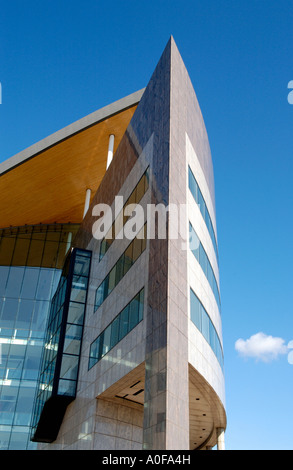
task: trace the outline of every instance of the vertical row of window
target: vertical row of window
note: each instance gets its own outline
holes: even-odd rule
[[[207,255],[191,223],[189,225],[190,244],[190,248],[193,254],[199,263],[209,283],[212,290],[220,312],[221,311],[221,307],[219,290],[217,282],[211,264]]]
[[[35,404],[33,420],[33,431],[36,430],[43,408],[47,400],[53,395],[58,395],[74,397],[76,390],[78,372],[86,302],[91,260],[91,252],[79,249],[74,249],[70,256],[66,260],[56,292],[52,300],[48,322],[42,359],[41,363],[38,387],[39,387]]]
[[[210,318],[202,304],[192,289],[190,289],[190,312],[191,320],[202,334],[208,343],[211,347],[222,369],[224,365],[223,362],[223,352],[220,340],[217,333],[215,328]]]
[[[144,290],[143,288],[114,319],[100,335],[95,340],[90,346],[89,369],[91,368],[101,359],[137,325],[143,318]],[[130,269],[146,248],[147,232],[147,226],[146,222],[142,228],[128,246],[124,252],[99,286],[96,291],[95,300],[95,309],[96,311]],[[124,212],[125,207],[131,204],[138,204],[146,192],[149,186],[149,167],[143,175],[129,197],[100,245],[100,261],[108,250],[115,239],[126,223],[130,216],[126,216]]]
[[[100,261],[108,250],[111,245],[130,217],[125,215],[124,212],[125,207],[131,204],[138,204],[146,192],[149,186],[149,167],[143,175],[129,197],[125,203],[123,208],[113,223],[111,227],[105,237],[101,242],[100,247]]]
[[[193,197],[199,208],[206,225],[212,241],[213,245],[217,257],[218,259],[218,249],[216,240],[215,233],[209,212],[205,201],[203,197],[202,193],[190,167],[188,167],[188,174],[189,188]]]
[[[146,229],[147,231],[147,225],[145,224],[134,239],[128,246],[124,253],[120,257],[117,262],[99,286],[96,291],[95,302],[95,309],[96,311],[99,307],[129,270],[145,249],[147,236]]]
[[[143,318],[144,294],[144,289],[142,289],[129,303],[114,319],[100,335],[95,340],[90,346],[89,369],[92,367],[101,359],[139,323]]]

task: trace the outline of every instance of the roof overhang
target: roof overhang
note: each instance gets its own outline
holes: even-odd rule
[[[109,141],[109,135],[115,134],[114,149],[114,154],[145,90],[140,90],[93,113],[77,121],[26,149],[0,164],[0,184],[1,198],[0,203],[1,227],[55,223],[80,223],[83,217],[86,190],[91,189],[92,198],[99,186],[106,171],[107,158]]]

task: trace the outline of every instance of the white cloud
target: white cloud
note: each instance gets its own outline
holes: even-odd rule
[[[246,357],[251,357],[264,362],[269,362],[278,358],[280,355],[288,353],[288,346],[285,345],[285,342],[282,338],[270,336],[262,332],[259,332],[246,340],[238,339],[235,344],[235,348],[241,356]]]

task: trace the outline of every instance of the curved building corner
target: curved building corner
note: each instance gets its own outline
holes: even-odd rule
[[[16,156],[2,167],[2,184],[6,199],[3,203],[4,226],[1,248],[1,269],[7,273],[2,300],[0,341],[6,345],[0,398],[7,408],[6,436],[7,448],[13,448],[17,431],[27,435],[17,448],[37,448],[41,450],[194,450],[224,449],[226,423],[223,345],[213,165],[205,125],[190,78],[174,41],[171,37],[146,88],[87,117]],[[25,377],[22,354],[17,338],[22,327],[27,330],[24,348],[30,350],[34,320],[40,323],[39,346],[42,354],[35,366],[34,379],[30,384],[30,413],[26,415],[27,425],[21,432],[20,415],[8,399],[10,386],[15,386],[15,392],[26,397],[29,377]],[[55,272],[46,300],[38,297],[39,279],[43,271],[50,273]],[[26,195],[18,212],[12,213],[9,198],[20,200],[22,188],[17,183],[25,178]],[[9,260],[5,258],[6,246],[14,232],[15,239]],[[30,188],[30,182],[35,174],[40,174],[40,184]],[[33,271],[36,277],[35,287],[25,276]],[[37,313],[29,309],[28,300],[38,305]],[[15,292],[14,311],[9,294],[9,288]],[[59,234],[58,244],[53,246],[52,233]],[[24,260],[18,253],[17,243],[23,247]],[[17,379],[11,375],[11,364],[15,364]],[[38,242],[42,242],[42,254],[37,258]],[[51,195],[41,193],[45,183]],[[24,305],[28,305],[27,318],[23,312]]]

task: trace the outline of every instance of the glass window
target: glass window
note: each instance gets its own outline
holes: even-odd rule
[[[57,259],[58,244],[52,241],[46,241],[44,248],[42,259],[42,267],[51,268],[55,268]]]
[[[92,344],[90,348],[90,359],[94,365],[100,358],[100,342],[101,336],[99,336]]]
[[[56,243],[56,247],[58,245],[60,238],[60,232],[58,231],[55,232],[51,231],[47,231],[46,237],[46,241],[54,241]],[[34,238],[38,237],[37,236],[35,233]]]
[[[193,228],[190,223],[189,230],[189,232],[190,248],[196,259],[199,261],[199,251],[200,243],[198,237],[195,232]]]
[[[110,348],[114,347],[118,342],[119,340],[119,328],[120,316],[117,316],[113,321],[111,325],[111,341]]]
[[[90,258],[77,255],[76,258],[74,266],[74,274],[86,276],[88,275],[90,266]]]
[[[36,299],[41,300],[50,300],[51,294],[52,280],[54,273],[54,271],[50,269],[42,269],[40,272],[38,286],[37,290]]]
[[[118,284],[124,275],[124,267],[125,255],[123,254],[119,259],[116,264],[116,279],[115,281],[116,285]]]
[[[17,327],[20,328],[28,328],[29,330],[32,317],[35,304],[35,300],[20,300],[18,313],[17,318]]]
[[[103,356],[110,350],[111,338],[111,325],[110,325],[104,330],[103,339],[102,356]]]
[[[70,300],[82,303],[86,303],[87,286],[88,282],[88,278],[83,276],[79,276],[73,275],[71,291]]]
[[[7,283],[6,291],[5,293],[6,297],[11,297],[15,298],[20,296],[20,292],[21,290],[24,272],[24,268],[22,267],[11,267],[10,270]]]
[[[31,333],[33,338],[43,338],[46,326],[46,322],[47,322],[50,304],[50,302],[48,301],[36,301],[32,320],[31,327],[32,332]]]
[[[37,268],[33,268],[27,267],[25,270],[22,287],[21,296],[22,298],[27,299],[32,299],[35,297],[39,274],[40,270]]]
[[[119,341],[124,338],[127,334],[129,330],[129,305],[127,305],[123,310],[120,315],[120,326],[119,337]]]
[[[216,240],[213,226],[211,220],[209,212],[207,208],[206,203],[201,192],[194,176],[190,168],[190,166],[188,170],[189,176],[189,188],[195,200],[198,205],[202,215],[204,219],[213,244],[216,255],[218,258],[218,252]]]
[[[202,309],[202,333],[208,343],[209,341],[209,317],[205,311],[205,310]]]
[[[206,277],[207,277],[208,262],[207,257],[207,256],[203,247],[202,244],[200,244],[199,249],[199,262],[203,271],[204,272]]]
[[[115,265],[110,272],[108,276],[109,276],[108,287],[108,294],[110,294],[115,287],[116,285],[116,265]]]
[[[143,176],[138,183],[130,195],[124,206],[122,210],[118,215],[112,226],[113,232],[113,238],[109,244],[105,244],[104,240],[108,238],[107,234],[100,244],[100,260],[102,259],[111,244],[120,232],[127,221],[130,217],[124,215],[124,210],[128,205],[132,204],[136,204],[140,201],[144,194],[147,190],[149,185],[149,169],[147,169]]]
[[[9,266],[11,263],[12,258],[16,239],[15,237],[5,237],[1,239],[0,246],[0,265],[3,266]]]
[[[6,298],[3,304],[1,319],[1,327],[12,328],[14,327],[14,323],[17,315],[19,304],[19,303],[18,299],[12,299]]]
[[[105,254],[108,248],[107,247],[107,243],[106,239],[104,239],[101,241],[100,248],[100,261]]]
[[[216,352],[216,332],[214,327],[210,319],[209,331],[210,335],[210,338],[209,342],[211,347],[215,354]]]
[[[144,290],[143,288],[140,292],[139,297],[139,315],[138,322],[140,322],[143,318],[144,302]]]
[[[136,202],[139,203],[143,196],[145,192],[145,174],[140,180],[137,186],[136,191]]]
[[[64,354],[62,358],[60,377],[61,379],[65,379],[76,380],[77,378],[78,366],[79,360],[79,356],[71,355]]]
[[[30,243],[31,234],[22,234],[17,238],[13,256],[12,265],[17,266],[25,266],[28,254]]]
[[[74,380],[64,379],[60,379],[58,385],[58,395],[62,395],[75,396],[76,390],[76,381]]]
[[[64,347],[63,351],[66,355],[67,354],[79,355],[82,335],[82,326],[76,325],[72,325],[68,324],[66,328]]]
[[[125,256],[124,271],[123,275],[125,275],[131,267],[133,263],[133,243],[130,243],[130,244],[126,250],[125,252]]]
[[[191,319],[197,328],[201,331],[202,327],[201,322],[201,312],[200,303],[198,299],[195,294],[191,290],[191,299],[190,297],[191,305]]]
[[[195,179],[190,168],[190,166],[188,170],[189,180],[189,188],[196,202],[198,201],[198,192],[197,194],[198,187]]]
[[[32,239],[31,242],[30,248],[27,261],[27,265],[30,266],[37,267],[41,266],[42,257],[44,248],[44,240],[36,240]],[[45,237],[45,234],[42,236]]]
[[[142,252],[142,240],[137,238],[134,238],[133,242],[133,260],[134,262],[138,259]]]
[[[103,303],[105,296],[104,297],[105,287],[105,281],[107,280],[104,280],[100,285],[96,291],[95,305],[95,309],[96,309]]]
[[[142,289],[135,297],[120,313],[104,331],[99,336],[91,345],[90,350],[89,365],[89,369],[95,365],[103,356],[121,340],[126,336],[128,332],[138,324],[143,319],[143,309],[144,289]]]
[[[129,306],[129,331],[130,331],[138,324],[139,312],[139,296],[136,296],[131,302]]]
[[[22,450],[26,449],[29,433],[29,428],[27,427],[17,426],[13,426],[9,445],[9,449],[18,450]]]
[[[72,302],[71,301],[69,305],[68,316],[68,323],[81,324],[83,323],[85,306],[83,303]]]
[[[7,280],[9,272],[9,267],[7,266],[0,266],[0,296],[4,296]]]

